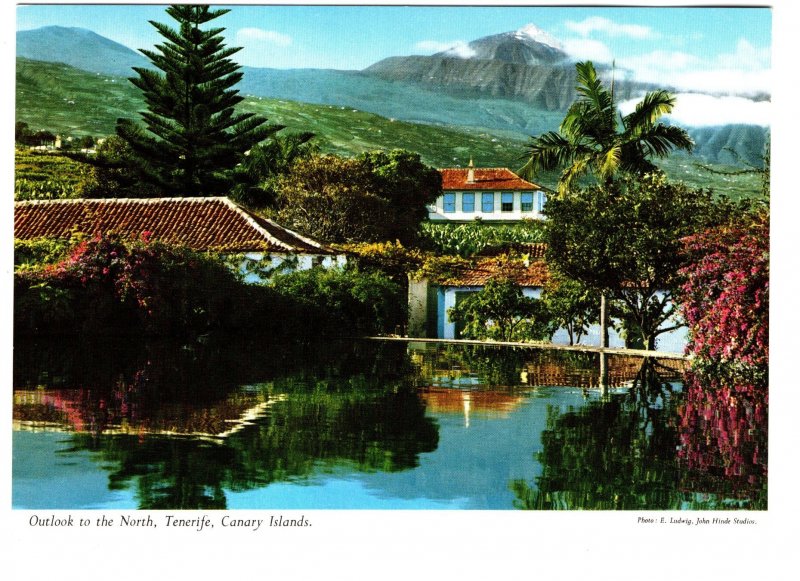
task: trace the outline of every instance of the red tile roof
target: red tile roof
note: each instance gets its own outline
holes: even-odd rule
[[[532,260],[527,264],[521,260],[504,257],[493,257],[478,260],[472,267],[463,270],[456,275],[440,282],[444,286],[484,286],[491,278],[509,278],[521,286],[530,287],[543,287],[550,277],[549,271],[544,260]]]
[[[469,168],[447,168],[438,170],[442,177],[442,187],[443,191],[454,190],[458,191],[469,190],[502,190],[506,191],[515,190],[540,190],[541,186],[524,180],[507,168],[474,168],[474,182],[467,182]]]
[[[511,251],[520,255],[527,255],[528,260],[544,259],[547,251],[547,244],[543,243],[507,243],[499,247],[488,247],[479,253],[478,256],[488,257],[493,256],[497,256],[507,254]]]
[[[150,232],[151,239],[204,251],[209,250],[228,252],[265,252],[321,254],[334,254],[331,250],[312,240],[285,228],[270,220],[250,213],[223,196],[210,198],[93,199],[45,200],[15,202],[14,233],[16,239],[30,239],[42,237],[68,238],[76,231],[89,235],[114,234],[129,238],[139,238],[144,231]]]

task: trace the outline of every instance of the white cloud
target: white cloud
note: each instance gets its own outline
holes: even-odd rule
[[[769,51],[759,50],[746,41],[740,41],[736,53],[719,55],[709,61],[684,52],[674,51],[656,51],[635,57],[619,59],[617,64],[631,72],[634,79],[643,82],[648,82],[671,87],[677,90],[692,91],[701,91],[718,94],[754,95],[761,93],[771,93],[771,74],[769,68]]]
[[[731,124],[746,124],[764,126],[769,126],[772,106],[769,101],[753,101],[742,97],[730,96],[715,97],[715,96],[692,93],[678,93],[676,97],[676,104],[668,119],[681,126],[695,127],[712,126]],[[639,99],[633,99],[620,104],[620,109],[624,115],[632,111]]]
[[[736,49],[734,53],[720,55],[717,60],[720,66],[732,69],[755,70],[766,69],[770,68],[770,64],[771,56],[769,48],[758,48],[754,46],[746,39],[740,38],[737,43]]]
[[[236,42],[240,44],[244,44],[248,42],[259,42],[271,44],[284,47],[292,44],[292,40],[291,36],[279,32],[255,28],[241,28],[236,33]]]
[[[463,41],[442,42],[431,40],[426,40],[416,43],[415,48],[426,53],[430,53],[447,52],[452,55],[461,58],[469,58],[475,55],[475,51],[469,47],[467,42]]]
[[[579,61],[590,60],[594,62],[609,63],[613,60],[612,51],[603,43],[599,41],[587,39],[573,39],[562,42],[563,50],[574,59]]]
[[[600,17],[589,17],[579,22],[573,21],[568,21],[564,24],[568,29],[584,37],[596,32],[616,37],[625,37],[637,39],[642,39],[655,38],[657,35],[650,27],[638,25],[618,24],[606,18]]]

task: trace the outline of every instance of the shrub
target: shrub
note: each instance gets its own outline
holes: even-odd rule
[[[116,334],[138,333],[175,335],[198,334],[229,325],[235,301],[240,300],[243,286],[233,272],[212,256],[143,239],[135,242],[126,242],[114,237],[97,237],[80,242],[60,261],[19,270],[15,276],[15,319],[17,331],[24,333],[46,332]]]
[[[294,301],[293,316],[294,324],[304,329],[309,336],[320,335],[333,336],[362,335],[391,332],[405,321],[406,302],[401,287],[384,274],[376,271],[366,272],[355,268],[327,270],[316,268],[276,276],[271,285],[287,302]]]
[[[718,375],[722,373],[748,378],[751,382],[766,384],[769,350],[769,225],[767,215],[761,215],[751,223],[715,228],[685,239],[685,245],[690,261],[689,265],[681,270],[683,281],[680,298],[682,313],[690,329],[690,341],[687,349],[695,358],[694,368]]]
[[[422,245],[433,251],[445,254],[460,256],[466,258],[482,252],[494,249],[499,250],[511,244],[527,244],[543,242],[542,225],[539,221],[526,221],[516,224],[505,224],[501,225],[483,224],[478,222],[463,224],[447,224],[427,222],[422,223],[421,228],[420,241]]]

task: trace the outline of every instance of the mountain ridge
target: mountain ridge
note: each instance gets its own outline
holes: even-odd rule
[[[243,67],[244,77],[237,87],[243,95],[290,100],[358,109],[392,119],[443,126],[471,127],[478,131],[502,131],[517,135],[520,139],[556,129],[566,108],[574,98],[575,71],[571,63],[556,59],[554,63],[537,65],[521,64],[528,57],[519,54],[508,58],[517,62],[477,58],[467,59],[445,56],[392,57],[374,64],[362,71],[343,71],[323,69],[276,69]],[[59,62],[100,75],[128,77],[133,76],[132,66],[150,66],[150,62],[137,52],[86,29],[58,27],[17,32],[18,56],[44,62]],[[729,163],[738,157],[747,164],[759,165],[768,133],[768,128],[730,124],[712,128],[687,128],[697,143],[696,152],[707,161]],[[619,99],[633,98],[647,87],[618,80],[614,88]],[[393,74],[385,65],[393,62],[410,64],[404,71],[395,66]],[[504,40],[485,37],[473,42],[498,45]],[[466,72],[468,77],[484,79],[480,82],[466,82],[459,76]],[[494,36],[525,36],[519,31]],[[426,76],[438,76],[438,82],[429,82]],[[609,68],[598,67],[600,74],[608,74]],[[58,51],[49,46],[58,38]],[[386,67],[382,74],[374,74],[380,66]],[[107,107],[118,108],[114,100]],[[83,58],[88,51],[92,58]],[[104,79],[113,85],[114,79]],[[731,147],[735,153],[726,152]]]

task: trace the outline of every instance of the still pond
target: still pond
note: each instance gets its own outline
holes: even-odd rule
[[[17,342],[14,357],[12,505],[20,509],[636,509],[654,510],[767,509],[766,418],[751,403],[733,416],[728,402],[717,409],[687,401],[682,361],[610,357],[611,389],[606,395],[597,390],[597,355],[546,350],[363,341],[299,347],[231,342],[209,342],[189,347],[165,344],[137,346],[106,341],[94,346],[60,342]]]

